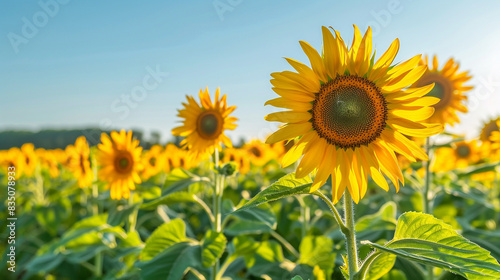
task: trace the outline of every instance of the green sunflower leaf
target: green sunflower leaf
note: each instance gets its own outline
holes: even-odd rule
[[[214,265],[217,260],[221,257],[226,247],[227,240],[223,233],[219,233],[209,230],[206,234],[204,239],[202,242],[202,263],[204,267],[210,267]]]
[[[176,243],[188,241],[188,239],[185,234],[185,226],[184,222],[180,219],[174,219],[169,222],[162,225],[156,229],[146,241],[145,246],[140,254],[140,259],[143,261],[147,261],[152,259],[165,250]]]
[[[399,217],[394,238],[384,246],[367,241],[362,242],[380,251],[390,253],[400,257],[424,264],[439,267],[472,280],[477,279],[500,279],[500,266],[496,260],[492,257],[488,251],[458,234],[452,227],[430,215],[421,213],[411,212],[407,212]]]
[[[298,180],[295,176],[295,173],[291,173],[284,176],[274,183],[259,193],[253,198],[241,207],[234,212],[242,211],[259,205],[263,203],[274,201],[283,198],[299,194],[309,194],[312,183],[311,179],[307,176]]]
[[[136,264],[140,271],[141,279],[150,280],[162,279],[167,280],[179,280],[183,278],[183,276],[189,267],[201,267],[201,246],[198,244],[187,242],[181,242],[174,244],[158,254],[154,258],[147,261],[141,261]]]

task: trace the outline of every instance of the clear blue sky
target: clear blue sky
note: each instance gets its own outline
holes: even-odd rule
[[[208,87],[212,94],[218,86],[228,97],[228,103],[239,106],[234,115],[239,118],[239,127],[228,135],[235,139],[241,136],[262,138],[275,128],[262,119],[274,108],[262,106],[266,100],[276,97],[269,82],[269,73],[290,69],[283,57],[289,57],[308,62],[297,41],[305,40],[319,50],[321,46],[321,25],[331,26],[340,31],[346,41],[352,41],[352,24],[357,24],[363,32],[370,23],[374,29],[374,44],[380,55],[397,36],[402,41],[397,61],[405,60],[416,54],[438,54],[441,61],[453,56],[460,62],[462,70],[470,70],[475,78],[469,83],[477,87],[471,94],[471,113],[461,117],[464,122],[453,130],[474,135],[483,121],[500,114],[500,1],[417,1],[405,0],[371,1],[252,1],[248,0],[148,1],[85,1],[71,0],[11,1],[1,0],[0,5],[0,129],[81,128],[91,126],[110,126],[116,129],[140,128],[146,132],[160,131],[165,140],[177,122],[176,111],[186,94],[197,95],[200,88]],[[151,80],[149,72],[157,70],[163,73]],[[138,98],[124,102],[134,92]],[[141,93],[145,79],[148,89]],[[53,3],[45,7],[39,3]]]

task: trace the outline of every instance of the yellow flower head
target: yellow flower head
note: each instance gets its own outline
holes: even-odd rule
[[[490,136],[489,138],[489,142],[491,142],[491,148],[490,146],[491,154],[492,152],[491,158],[496,161],[496,160],[500,160],[500,131],[492,131]],[[499,119],[496,123],[497,127],[500,127],[500,121]]]
[[[403,182],[403,176],[398,165],[395,152],[403,155],[412,161],[419,159],[427,159],[425,152],[406,136],[426,137],[442,131],[442,125],[424,123],[434,112],[433,105],[440,101],[434,97],[423,97],[432,89],[433,85],[407,89],[426,72],[426,66],[419,66],[420,56],[416,56],[395,66],[391,65],[399,49],[399,39],[395,40],[384,54],[375,63],[372,51],[372,32],[370,27],[363,37],[356,25],[352,44],[349,49],[337,31],[333,33],[327,28],[323,26],[323,55],[319,54],[312,46],[305,42],[299,42],[311,62],[311,67],[292,59],[285,58],[297,72],[287,71],[271,74],[273,89],[280,97],[265,103],[290,110],[269,114],[265,120],[286,123],[283,127],[267,138],[267,144],[296,138],[293,146],[282,159],[282,166],[288,166],[303,156],[296,171],[296,177],[301,178],[317,170],[311,191],[316,191],[332,175],[333,202],[337,202],[341,198],[346,186],[356,203],[366,194],[368,174],[383,189],[388,190],[389,186],[383,175],[387,176],[399,190],[399,181]]]
[[[432,165],[431,169],[435,172],[444,172],[452,170],[459,168],[464,168],[470,165],[478,162],[481,158],[480,150],[477,141],[473,140],[474,141],[462,141],[451,144],[451,147],[446,147],[440,148],[436,150],[435,159]]]
[[[144,168],[141,175],[144,180],[146,180],[153,176],[158,174],[163,170],[164,160],[164,155],[162,146],[158,145],[153,145],[150,150],[146,151],[143,155],[142,159]]]
[[[132,140],[132,130],[127,133],[122,129],[119,133],[115,131],[111,132],[111,139],[104,132],[101,136],[101,143],[97,145],[99,150],[98,159],[98,163],[101,168],[98,173],[100,179],[109,182],[110,190],[110,195],[112,199],[130,198],[130,190],[135,190],[135,183],[142,183],[138,174],[143,168],[141,160],[142,147],[139,147],[139,140]]]
[[[269,162],[271,159],[275,158],[275,153],[269,144],[264,143],[259,140],[252,140],[243,146],[244,151],[245,149],[251,163],[256,166],[262,166]]]
[[[40,160],[42,167],[46,168],[48,170],[51,177],[54,178],[58,177],[60,173],[58,160],[55,154],[52,150],[46,150],[42,148],[39,148],[34,151]]]
[[[67,160],[67,167],[73,174],[78,181],[79,187],[89,187],[94,179],[94,175],[90,163],[90,149],[85,137],[80,135],[76,140],[74,145],[70,145],[66,148]]]
[[[479,139],[483,142],[491,141],[490,140],[490,138],[493,132],[498,131],[496,132],[500,131],[500,128],[498,124],[500,124],[500,116],[495,119],[493,119],[484,124],[483,128],[481,130],[480,137]]]
[[[428,67],[427,71],[421,77],[414,85],[414,87],[422,87],[434,83],[434,88],[426,95],[439,98],[439,102],[433,106],[435,109],[435,114],[427,121],[437,123],[454,125],[460,121],[456,113],[457,112],[465,113],[468,111],[463,102],[468,99],[464,93],[472,89],[474,87],[462,85],[472,78],[467,72],[458,72],[459,65],[451,57],[444,66],[439,71],[437,58],[435,55],[431,66],[428,61],[427,55],[420,63]]]
[[[35,153],[34,145],[31,143],[26,143],[21,146],[21,155],[23,159],[24,162],[23,167],[23,172],[26,176],[30,176],[33,175],[38,163],[38,158],[36,154]]]
[[[184,148],[188,149],[191,155],[195,158],[203,158],[213,154],[216,148],[221,149],[221,142],[227,147],[232,147],[231,140],[223,132],[227,129],[233,130],[238,126],[234,123],[238,118],[228,116],[236,109],[236,106],[227,107],[226,98],[226,94],[219,99],[220,91],[218,87],[215,94],[214,104],[211,99],[207,88],[205,91],[200,90],[199,95],[201,105],[197,103],[192,96],[186,96],[188,103],[182,103],[184,108],[178,111],[178,116],[183,118],[182,125],[173,129],[172,132],[173,135],[186,137],[181,143]]]
[[[6,172],[15,172],[15,177],[18,178],[23,174],[23,170],[24,168],[25,162],[24,158],[20,149],[16,147],[13,147],[8,150],[4,151],[0,151],[3,153],[0,156],[0,163],[4,168]],[[10,168],[10,170],[9,167],[14,167],[14,169]]]
[[[233,148],[229,148],[224,150],[224,155],[222,161],[224,163],[234,162],[238,168],[239,173],[242,174],[247,174],[250,169],[250,163],[247,152],[246,150],[239,149]]]

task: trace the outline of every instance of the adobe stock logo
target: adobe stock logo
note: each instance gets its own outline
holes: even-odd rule
[[[59,13],[61,6],[68,4],[70,0],[50,0],[44,1],[42,0],[37,3],[41,9],[33,14],[29,20],[27,17],[22,17],[21,21],[24,22],[19,33],[10,32],[6,35],[15,53],[19,53],[19,46],[22,44],[26,44],[39,33],[39,30],[47,25],[50,19],[55,17]]]

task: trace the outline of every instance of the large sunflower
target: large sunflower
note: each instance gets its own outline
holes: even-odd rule
[[[110,188],[110,195],[112,199],[130,198],[130,190],[135,190],[135,183],[142,183],[138,174],[142,169],[141,157],[142,147],[138,147],[140,141],[136,140],[132,140],[132,133],[130,130],[127,134],[123,129],[119,133],[115,131],[111,132],[111,140],[106,133],[102,133],[101,138],[102,143],[98,144],[99,153],[98,157],[98,161],[101,168],[98,174],[102,180],[109,182]]]
[[[214,104],[211,99],[207,88],[205,91],[200,90],[199,95],[201,107],[192,96],[186,96],[188,103],[182,103],[184,108],[178,111],[178,116],[184,119],[181,126],[177,127],[172,130],[173,135],[186,137],[181,143],[182,147],[189,150],[191,155],[195,158],[202,158],[212,154],[216,148],[221,149],[221,142],[227,147],[232,147],[231,140],[223,132],[227,129],[233,130],[238,126],[234,123],[238,118],[228,116],[236,109],[236,106],[227,107],[226,98],[226,94],[219,100],[220,91],[218,87],[215,94]]]
[[[334,36],[327,27],[323,27],[323,38],[324,44],[322,56],[306,42],[299,42],[310,61],[311,67],[291,59],[285,58],[297,72],[285,71],[271,74],[273,89],[280,97],[266,102],[266,104],[291,110],[267,115],[266,120],[287,123],[267,138],[267,143],[274,143],[280,141],[297,138],[293,146],[282,159],[282,166],[288,166],[303,156],[296,170],[296,176],[301,178],[317,170],[311,191],[317,190],[332,175],[333,202],[337,202],[342,196],[346,186],[356,203],[365,195],[367,188],[367,174],[383,189],[388,190],[389,186],[383,175],[387,176],[399,190],[399,181],[403,182],[403,177],[398,165],[395,152],[400,153],[414,162],[417,158],[427,160],[425,152],[406,136],[426,137],[442,131],[442,125],[421,123],[432,115],[434,110],[431,106],[440,101],[434,97],[423,97],[433,88],[432,84],[421,88],[406,89],[412,84],[426,71],[426,66],[418,66],[420,55],[392,67],[391,65],[399,49],[399,39],[395,40],[384,54],[375,63],[372,54],[372,32],[369,27],[363,38],[358,28],[354,26],[355,31],[352,46],[348,49],[337,30]]]
[[[434,83],[434,88],[426,95],[439,98],[439,102],[434,105],[435,111],[434,115],[428,119],[428,122],[454,125],[460,121],[456,113],[458,112],[465,113],[468,111],[463,102],[468,99],[464,93],[472,89],[474,87],[462,85],[472,78],[467,72],[458,72],[459,64],[450,58],[443,67],[439,70],[437,56],[433,57],[432,67],[429,63],[427,55],[426,58],[419,63],[428,67],[427,71],[421,77],[414,85],[416,87],[422,87]]]
[[[70,145],[66,148],[68,167],[78,181],[78,183],[81,188],[90,186],[94,177],[93,171],[92,171],[90,163],[90,149],[85,137],[80,135],[76,140],[74,145]]]

